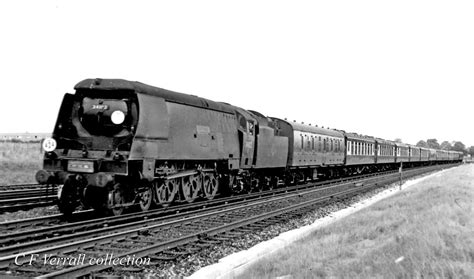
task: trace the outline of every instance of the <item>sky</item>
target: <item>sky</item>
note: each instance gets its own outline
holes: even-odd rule
[[[446,141],[461,141],[467,146],[474,145],[473,118],[474,66],[474,1],[275,1],[54,1],[50,0],[36,1],[7,0],[0,3],[0,78],[2,82],[0,112],[0,133],[52,132],[62,98],[65,92],[73,93],[75,84],[86,78],[121,78],[228,103],[266,115],[393,140],[397,138],[411,144],[430,138]]]

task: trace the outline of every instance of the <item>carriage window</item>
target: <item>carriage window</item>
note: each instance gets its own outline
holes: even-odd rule
[[[300,133],[301,139],[301,149],[304,149],[304,136],[301,134]]]

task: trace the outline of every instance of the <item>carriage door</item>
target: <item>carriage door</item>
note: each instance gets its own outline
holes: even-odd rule
[[[255,122],[244,117],[240,115],[239,118],[239,141],[241,145],[241,168],[247,168],[251,167],[253,161],[255,142]]]

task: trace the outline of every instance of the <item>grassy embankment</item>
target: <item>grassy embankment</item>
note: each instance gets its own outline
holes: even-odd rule
[[[42,166],[42,155],[40,143],[36,142],[0,142],[0,185],[26,183],[34,183],[36,182],[34,177],[37,170],[39,170]]]
[[[264,259],[252,266],[241,278],[271,278],[288,275],[292,278],[339,277],[348,278],[474,278],[474,214],[473,210],[474,192],[474,165],[471,164],[452,169],[418,183],[388,199],[381,201],[350,216],[317,231],[310,237],[293,245],[269,258]]]

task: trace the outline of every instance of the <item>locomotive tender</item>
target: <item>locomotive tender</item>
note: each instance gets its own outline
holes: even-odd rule
[[[43,141],[44,157],[43,169],[36,173],[37,182],[44,184],[59,184],[58,205],[61,212],[69,214],[80,205],[102,211],[111,211],[115,214],[121,214],[124,208],[135,205],[146,211],[154,204],[166,206],[177,200],[192,202],[198,198],[212,199],[218,195],[276,188],[280,181],[292,183],[377,170],[395,168],[402,162],[411,166],[432,163],[432,161],[448,162],[461,161],[463,155],[457,152],[427,149],[356,134],[286,121],[278,118],[266,117],[260,113],[190,95],[170,91],[141,83],[118,79],[85,79],[75,86],[75,94],[65,94],[52,137]]]

